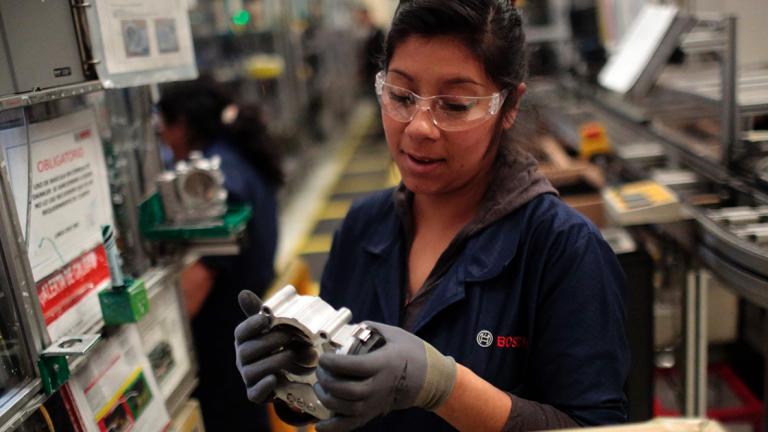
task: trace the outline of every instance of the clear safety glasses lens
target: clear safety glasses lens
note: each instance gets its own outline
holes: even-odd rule
[[[444,130],[451,131],[468,129],[480,124],[498,113],[506,96],[506,91],[498,92],[486,97],[452,96],[443,95],[428,97],[422,97],[409,90],[385,83],[385,76],[382,71],[376,78],[376,92],[383,112],[396,121],[411,122],[418,112],[425,109],[429,111],[436,126]]]

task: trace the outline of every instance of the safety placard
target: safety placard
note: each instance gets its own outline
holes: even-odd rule
[[[191,28],[189,20],[186,0],[101,0],[93,3],[89,9],[89,23],[96,53],[100,60],[96,67],[100,78],[105,87],[123,87],[167,81],[194,78],[197,74]]]
[[[11,180],[13,193],[20,224],[27,238],[29,260],[49,333],[53,339],[80,331],[100,317],[97,292],[109,284],[109,273],[101,238],[101,225],[114,224],[105,161],[93,111],[85,110],[48,121],[8,129],[0,130],[0,138]]]
[[[157,432],[166,430],[170,420],[164,400],[152,371],[148,360],[142,351],[141,339],[135,325],[124,326],[117,334],[108,338],[95,349],[88,364],[73,377],[68,385],[86,432],[126,431]]]
[[[178,297],[175,285],[177,279],[169,278],[167,283],[150,300],[150,311],[138,324],[143,346],[159,384],[165,398],[169,398],[191,369],[190,358],[191,351],[185,332],[184,319],[181,304]]]

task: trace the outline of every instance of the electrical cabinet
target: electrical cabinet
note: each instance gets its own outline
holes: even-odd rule
[[[0,18],[7,55],[10,61],[4,63],[10,65],[11,73],[15,80],[15,92],[23,92],[76,83],[85,81],[78,42],[71,8],[68,0],[0,0]],[[0,90],[4,90],[4,72],[0,70]]]
[[[0,42],[0,96],[12,93],[14,92],[14,87],[11,72],[9,58],[5,49],[4,43]]]

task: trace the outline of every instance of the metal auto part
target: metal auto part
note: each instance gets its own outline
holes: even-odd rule
[[[741,238],[743,238],[754,242],[761,246],[768,246],[768,224],[752,224],[742,227],[744,228],[735,229],[734,233]]]
[[[276,398],[288,405],[296,414],[304,414],[293,418],[293,423],[303,423],[330,418],[333,414],[317,398],[312,387],[317,380],[315,370],[319,355],[326,352],[349,355],[362,354],[372,351],[383,345],[383,337],[375,330],[363,323],[355,324],[348,324],[353,317],[348,308],[335,309],[318,297],[299,295],[293,286],[288,285],[275,294],[262,305],[261,313],[270,317],[270,328],[287,327],[296,335],[297,340],[313,349],[316,353],[311,360],[298,365],[304,367],[305,373],[293,373],[283,370],[278,379],[278,383],[275,393]]]
[[[181,161],[176,164],[175,171],[167,171],[161,174],[157,180],[158,189],[160,193],[167,221],[176,224],[185,224],[201,222],[220,217],[227,212],[227,192],[224,188],[224,176],[220,169],[221,161],[219,157],[215,156],[209,159],[204,159],[201,152],[192,152],[188,161]]]
[[[743,206],[741,207],[732,207],[709,211],[707,215],[710,218],[715,221],[729,225],[739,225],[754,224],[768,222],[768,206],[756,207],[749,207]]]

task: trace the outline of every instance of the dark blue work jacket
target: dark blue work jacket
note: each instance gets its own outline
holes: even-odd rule
[[[538,197],[482,230],[469,239],[461,255],[442,278],[411,331],[498,388],[523,398],[554,406],[583,425],[620,423],[626,420],[626,402],[623,385],[628,372],[629,352],[625,334],[625,278],[614,254],[599,232],[592,224],[553,195],[545,194]],[[352,310],[354,321],[371,320],[393,325],[399,325],[407,262],[405,236],[389,189],[368,197],[353,206],[335,238],[322,281],[321,297],[336,308],[344,306]],[[393,412],[370,423],[361,430],[380,431],[437,431],[454,429],[434,413],[417,408]]]

